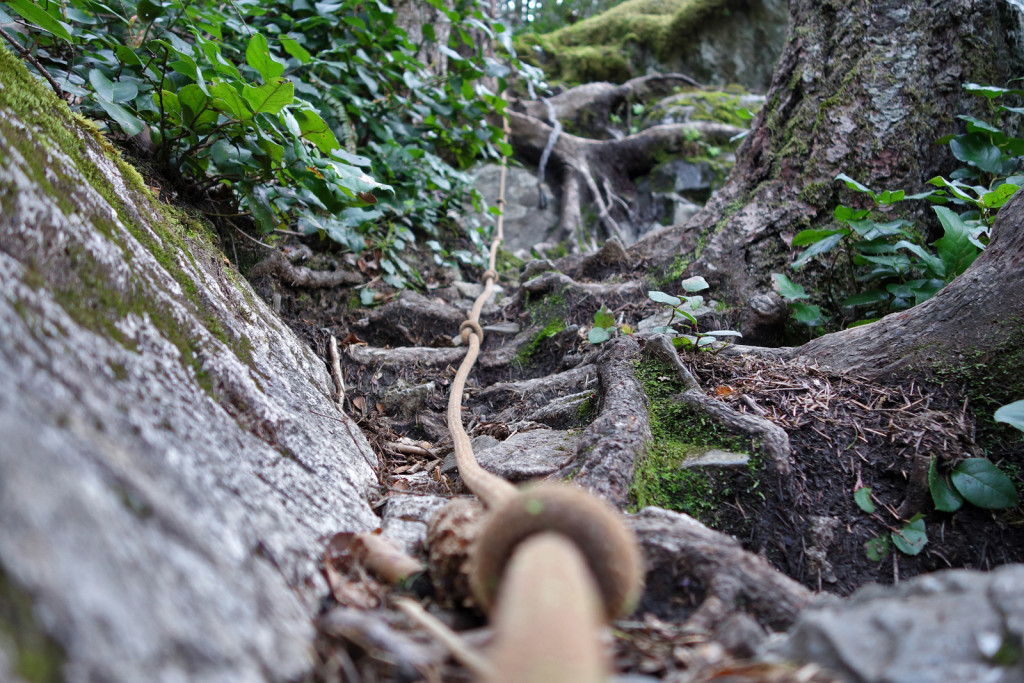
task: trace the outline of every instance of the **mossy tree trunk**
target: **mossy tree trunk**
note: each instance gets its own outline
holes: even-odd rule
[[[789,246],[792,236],[802,229],[825,226],[832,221],[832,209],[841,201],[856,201],[833,178],[843,171],[874,189],[920,190],[929,177],[952,169],[953,159],[946,148],[934,143],[942,135],[961,131],[957,115],[979,105],[978,98],[964,93],[961,84],[972,81],[1002,85],[1019,72],[1020,59],[1009,35],[1012,9],[999,0],[945,0],[938,2],[895,0],[791,0],[790,33],[764,107],[753,123],[752,131],[737,154],[738,161],[725,185],[691,221],[643,239],[630,252],[655,268],[701,274],[711,282],[719,299],[742,304],[770,290],[770,272],[784,272],[796,253]]]

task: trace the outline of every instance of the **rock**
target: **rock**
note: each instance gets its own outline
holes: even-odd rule
[[[382,536],[390,540],[407,555],[416,556],[422,553],[427,531],[427,525],[432,515],[448,503],[448,498],[432,495],[410,495],[396,494],[389,497],[383,511]]]
[[[319,568],[324,539],[340,531],[372,530],[378,521],[365,500],[377,488],[373,453],[355,423],[335,410],[326,364],[302,344],[211,245],[203,226],[152,199],[139,176],[4,49],[0,51],[0,343],[0,633],[6,633],[7,603],[23,606],[21,626],[51,646],[34,650],[59,677],[74,681],[297,680],[312,667],[313,618],[327,589]],[[18,653],[7,652],[0,660],[18,668]],[[13,673],[0,669],[0,680],[12,680]]]
[[[716,449],[712,449],[701,453],[697,453],[686,458],[684,462],[680,465],[680,469],[704,468],[708,467],[723,468],[745,468],[749,463],[749,455]]]
[[[402,418],[413,419],[421,408],[425,406],[432,396],[436,388],[435,383],[431,381],[417,386],[397,388],[385,394],[383,401],[385,410],[388,414]]]
[[[846,600],[828,598],[806,609],[784,639],[771,641],[763,650],[764,657],[817,663],[848,681],[859,683],[943,683],[953,681],[980,681],[1006,683],[1024,680],[1024,661],[1021,657],[1021,644],[1024,640],[1024,565],[1007,565],[987,573],[965,570],[949,570],[915,578],[897,586],[867,586]]]
[[[574,458],[579,436],[564,431],[545,429],[536,429],[526,432],[521,432],[513,435],[503,442],[477,453],[477,459],[483,468],[510,481],[517,482],[548,476],[556,472]]]
[[[507,171],[505,198],[506,202],[503,226],[504,236],[504,248],[514,253],[520,250],[530,251],[533,247],[551,237],[559,222],[559,201],[549,185],[545,182],[544,191],[548,204],[543,210],[539,206],[538,179],[534,172],[520,167],[510,166]],[[483,196],[490,207],[498,204],[501,166],[496,164],[486,164],[471,173],[473,185]],[[475,214],[470,217],[488,224],[494,219],[490,216]]]

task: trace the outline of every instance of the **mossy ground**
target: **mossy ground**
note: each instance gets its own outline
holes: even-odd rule
[[[12,649],[7,654],[14,673],[28,683],[56,683],[64,680],[65,652],[59,644],[42,631],[33,614],[31,597],[12,582],[0,567],[0,647]]]
[[[675,395],[686,390],[672,369],[658,359],[646,359],[637,364],[636,375],[644,388],[649,404],[648,414],[653,438],[642,460],[637,464],[631,493],[636,510],[651,505],[687,513],[709,524],[714,524],[724,501],[729,500],[736,485],[756,486],[756,458],[752,458],[749,472],[722,472],[710,473],[705,469],[682,469],[681,465],[690,456],[715,448],[743,453],[755,453],[757,445],[750,438],[732,434],[711,418],[674,399]]]
[[[672,52],[686,45],[688,37],[692,37],[702,21],[714,12],[724,10],[729,3],[725,0],[626,0],[605,12],[547,34],[525,34],[517,38],[517,51],[523,58],[541,64],[551,79],[571,83],[601,81],[622,82],[637,75],[642,55],[651,53],[661,60],[671,56]]]

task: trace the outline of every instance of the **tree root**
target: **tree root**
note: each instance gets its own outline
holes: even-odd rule
[[[347,350],[350,357],[355,362],[362,365],[378,365],[391,367],[400,366],[422,366],[433,367],[444,366],[457,363],[465,356],[467,349],[463,347],[447,348],[413,347],[403,347],[388,349],[358,345],[350,345]]]
[[[332,271],[316,271],[303,266],[294,266],[282,253],[274,252],[271,256],[253,266],[249,274],[250,279],[266,276],[275,276],[286,284],[295,287],[317,289],[345,285],[353,285],[360,284],[365,280],[360,274],[339,268]]]
[[[780,474],[788,474],[791,470],[791,452],[789,438],[784,429],[760,416],[740,412],[728,405],[705,394],[697,380],[679,358],[667,335],[656,335],[648,339],[646,347],[647,352],[669,364],[687,389],[684,393],[676,395],[676,400],[693,406],[713,417],[729,428],[748,434],[759,436],[762,440],[765,451],[771,458]]]
[[[651,436],[647,415],[646,395],[634,376],[633,361],[639,354],[639,343],[631,337],[622,337],[606,343],[597,361],[601,392],[601,408],[597,417],[585,430],[578,447],[576,460],[558,474],[563,477],[572,474],[574,482],[619,507],[626,505],[633,478],[635,459],[642,456]]]
[[[647,591],[641,603],[641,608],[663,613],[667,605],[680,603],[680,593],[688,593],[701,604],[686,620],[686,626],[693,631],[713,633],[734,614],[747,612],[763,626],[776,630],[787,629],[812,598],[811,591],[774,569],[761,557],[744,550],[738,541],[732,537],[712,530],[687,515],[654,508],[646,508],[629,520],[644,550],[649,578]]]

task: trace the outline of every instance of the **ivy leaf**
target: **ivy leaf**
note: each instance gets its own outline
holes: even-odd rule
[[[138,93],[138,88],[133,82],[122,82],[114,83],[107,76],[97,69],[92,69],[89,73],[89,80],[95,91],[99,97],[113,103],[122,103],[134,99]]]
[[[840,173],[834,179],[844,181],[848,188],[861,193],[865,193],[874,196],[874,194],[872,190],[866,186],[850,177],[844,173]]]
[[[848,229],[811,229],[798,232],[792,239],[791,246],[803,246],[817,243],[826,238],[837,234],[846,235],[851,233]]]
[[[648,295],[651,300],[656,302],[673,306],[679,306],[683,301],[678,297],[673,296],[664,292],[658,291],[649,291]]]
[[[282,108],[294,102],[294,83],[282,77],[274,79],[259,87],[244,85],[242,95],[249,104],[255,114],[263,113],[276,114],[280,112]]]
[[[1020,400],[1001,407],[995,412],[994,419],[999,422],[1004,422],[1024,432],[1024,400]]]
[[[594,314],[594,324],[600,327],[610,328],[615,326],[615,318],[605,306],[603,306]]]
[[[298,60],[301,64],[306,64],[310,62],[312,58],[311,54],[294,38],[287,36],[281,36],[279,39],[282,46],[286,53]]]
[[[104,110],[124,131],[127,135],[132,136],[139,134],[145,126],[144,122],[119,104],[110,101],[104,98],[97,96],[96,101]]]
[[[935,506],[938,510],[951,513],[959,510],[963,503],[963,497],[954,489],[950,485],[946,480],[937,470],[936,460],[933,456],[929,466],[928,477],[929,489]]]
[[[891,532],[890,536],[894,545],[902,552],[911,556],[916,556],[924,548],[928,540],[925,529],[925,523],[921,515],[916,515],[911,520],[907,522],[901,530],[897,531]]]
[[[871,498],[871,488],[865,486],[854,491],[854,501],[861,510],[869,514],[875,513],[875,506]]]
[[[700,276],[693,276],[682,281],[681,285],[685,292],[696,292],[705,290],[710,288],[710,286],[704,278]]]
[[[13,10],[30,23],[68,42],[74,42],[70,33],[71,27],[57,19],[41,7],[37,3],[30,0],[5,0],[6,4]],[[51,6],[56,9],[61,6],[54,2]]]
[[[842,231],[824,238],[817,242],[801,253],[797,260],[792,263],[793,269],[798,269],[815,256],[826,253],[838,245],[845,236]]]
[[[1018,494],[1012,480],[990,461],[984,458],[970,458],[960,463],[952,472],[951,479],[958,492],[969,502],[979,507],[989,509],[1001,509],[1015,506],[1018,501]]]
[[[945,266],[946,277],[952,277],[960,274],[977,258],[978,248],[971,242],[970,228],[966,225],[958,214],[946,207],[938,206],[932,206],[945,231],[944,237],[935,242],[935,246]]]
[[[812,327],[823,324],[822,312],[818,306],[801,302],[791,302],[789,305],[793,312],[794,316],[798,323]]]
[[[783,274],[776,273],[772,273],[771,276],[773,287],[780,296],[788,301],[809,298],[803,286],[795,283]]]
[[[213,106],[219,110],[229,114],[235,119],[239,121],[244,121],[252,118],[252,114],[249,109],[245,101],[235,88],[229,84],[224,82],[220,82],[209,86],[208,91],[213,98]]]
[[[297,109],[283,112],[289,115],[295,123],[299,132],[298,136],[314,144],[322,153],[329,154],[339,147],[337,140],[329,126],[316,112],[306,109]]]
[[[994,191],[986,193],[982,196],[982,201],[986,208],[993,209],[1001,208],[1019,189],[1018,185],[1007,183],[1003,183],[997,187]]]
[[[866,555],[868,559],[875,562],[879,562],[888,554],[890,546],[890,539],[886,536],[880,536],[868,540],[864,545]]]
[[[266,38],[261,33],[256,33],[250,38],[245,52],[246,62],[260,74],[265,84],[283,75],[285,65],[271,54]]]
[[[605,327],[593,327],[588,334],[588,341],[592,344],[600,344],[610,339],[610,333]]]
[[[969,133],[954,137],[949,143],[950,150],[957,159],[976,166],[982,170],[991,173],[998,173],[1002,165],[1002,151],[990,142],[986,135],[979,133]]]

